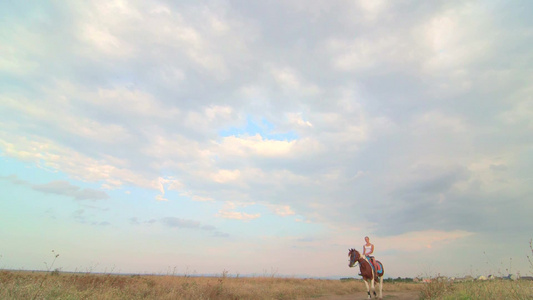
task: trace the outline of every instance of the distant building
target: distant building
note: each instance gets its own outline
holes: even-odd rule
[[[510,274],[506,277],[505,278],[505,279],[514,280],[516,280],[520,278],[516,275],[514,274]]]

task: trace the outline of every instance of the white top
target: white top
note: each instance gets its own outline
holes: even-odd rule
[[[372,249],[372,245],[366,246],[368,245],[364,245],[364,251],[365,255],[369,255],[368,254]]]

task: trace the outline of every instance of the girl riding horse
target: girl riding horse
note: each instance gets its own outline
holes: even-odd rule
[[[366,244],[363,247],[363,254],[371,263],[371,264],[374,268],[375,271],[376,269],[375,259],[372,255],[374,251],[374,246],[371,242],[370,244],[369,237],[367,236],[366,235],[365,240]]]

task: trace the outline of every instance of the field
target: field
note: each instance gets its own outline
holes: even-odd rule
[[[359,280],[344,281],[336,280],[303,279],[268,277],[246,277],[236,278],[224,276],[216,277],[202,277],[180,276],[90,274],[48,272],[10,271],[0,271],[0,299],[307,299],[335,295],[348,295],[366,291],[364,284]],[[419,289],[423,285],[398,283],[386,285],[388,291],[397,291]]]
[[[17,271],[0,271],[0,299],[323,299],[351,299],[366,296],[366,289],[361,280],[330,280],[264,277],[227,277],[224,273],[219,277],[166,276],[150,275],[127,275]],[[453,283],[435,280],[430,283],[384,283],[384,299],[533,299],[533,281],[522,281],[500,280]]]
[[[533,299],[533,281],[527,280],[509,280],[497,279],[499,280],[481,281],[475,281],[459,282],[455,283],[435,280],[428,284],[424,284],[424,287],[421,292],[420,299],[442,299],[446,300],[459,299]]]

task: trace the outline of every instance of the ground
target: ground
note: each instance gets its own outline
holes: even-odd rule
[[[393,300],[414,300],[419,299],[420,291],[416,291],[408,290],[409,291],[383,292],[383,299],[386,300],[388,299]],[[348,295],[333,295],[325,296],[317,298],[310,298],[308,299],[323,300],[342,300],[367,299],[367,292],[359,292],[354,294]],[[375,297],[371,299],[376,299]]]

